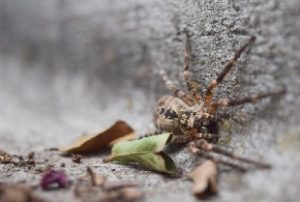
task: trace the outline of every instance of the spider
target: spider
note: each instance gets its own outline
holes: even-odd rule
[[[183,77],[185,81],[188,92],[187,93],[175,86],[173,82],[169,80],[165,72],[161,71],[160,73],[164,82],[166,83],[166,86],[175,96],[167,95],[163,96],[157,103],[154,114],[154,120],[156,128],[160,131],[172,132],[170,143],[189,143],[190,147],[194,148],[203,153],[207,151],[221,154],[233,159],[239,160],[245,162],[254,164],[261,167],[267,168],[271,165],[238,156],[217,144],[217,141],[219,137],[218,130],[218,120],[215,116],[215,113],[221,108],[233,107],[239,105],[250,103],[254,104],[257,101],[268,97],[282,94],[286,91],[283,89],[276,92],[272,92],[262,93],[252,96],[239,99],[232,99],[223,98],[213,101],[214,91],[230,71],[241,55],[255,40],[254,36],[250,37],[235,53],[225,66],[223,70],[218,76],[218,77],[210,82],[206,88],[206,90],[201,93],[191,80],[191,74],[189,70],[191,54],[191,43],[188,35],[187,34],[184,57],[184,68]]]

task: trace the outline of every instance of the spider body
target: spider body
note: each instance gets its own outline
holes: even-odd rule
[[[170,132],[172,135],[170,141],[172,143],[189,143],[201,151],[208,151],[222,154],[226,156],[246,162],[255,164],[262,167],[270,167],[270,165],[237,156],[230,152],[220,147],[215,144],[219,138],[218,127],[218,121],[214,116],[219,108],[233,107],[239,105],[247,103],[253,104],[257,101],[264,98],[284,93],[285,89],[275,92],[270,92],[262,93],[244,98],[231,100],[226,98],[217,99],[213,100],[214,95],[214,91],[230,71],[242,53],[255,41],[255,37],[250,37],[248,41],[237,50],[234,55],[225,66],[223,70],[215,80],[212,80],[204,90],[199,90],[199,85],[191,80],[191,75],[189,69],[191,50],[191,45],[188,35],[187,38],[184,57],[184,68],[183,77],[185,81],[188,92],[186,92],[176,87],[173,82],[169,79],[164,71],[160,72],[163,79],[167,87],[174,95],[164,95],[157,103],[154,113],[154,122],[156,127],[159,131]]]
[[[181,139],[184,137],[191,140],[195,140],[201,138],[208,139],[206,140],[210,141],[216,138],[218,134],[218,130],[217,121],[212,116],[208,116],[208,114],[203,112],[200,105],[189,106],[180,99],[176,97],[168,95],[164,95],[158,102],[154,113],[155,125],[159,130],[165,131],[172,132],[173,136],[182,137]]]

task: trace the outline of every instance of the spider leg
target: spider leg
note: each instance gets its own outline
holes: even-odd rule
[[[193,106],[195,103],[194,99],[190,96],[188,95],[183,91],[177,87],[175,85],[170,79],[169,80],[165,72],[166,71],[161,70],[160,73],[161,76],[163,80],[166,84],[166,86],[175,96],[179,98],[189,106]]]
[[[213,114],[219,107],[230,107],[240,105],[247,103],[254,103],[261,99],[277,95],[281,95],[285,93],[285,89],[283,88],[282,90],[275,92],[271,92],[258,94],[253,96],[243,98],[234,100],[230,100],[226,98],[222,98],[215,102],[211,104],[211,107],[209,113]]]
[[[204,139],[209,141],[214,139],[219,138],[219,135],[215,134],[205,133],[194,133],[191,131],[190,133],[186,133],[182,135],[172,135],[171,140],[170,138],[170,143],[187,143],[191,142],[195,140]]]
[[[191,142],[188,146],[189,151],[193,154],[197,154],[207,159],[213,160],[214,162],[222,164],[239,170],[243,172],[247,171],[246,170],[246,168],[240,165],[230,162],[217,158],[214,156],[206,152],[202,151],[197,147],[196,147],[194,142]]]
[[[212,140],[220,137],[218,136],[220,135],[208,133],[197,133],[196,135],[195,133],[195,138],[199,140],[200,139],[208,140]]]
[[[217,78],[217,79],[211,81],[207,88],[207,90],[204,96],[205,100],[205,106],[207,106],[209,107],[212,100],[214,94],[214,90],[223,80],[228,73],[229,73],[233,66],[241,55],[246,49],[249,46],[255,41],[255,37],[253,35],[241,48],[236,51],[233,57],[234,58],[231,58],[227,64],[224,68],[224,69],[221,73]]]
[[[189,68],[190,64],[192,47],[191,46],[191,42],[189,37],[187,33],[186,40],[184,57],[184,71],[183,76],[186,83],[187,89],[191,94],[196,101],[198,102],[202,99],[201,98],[198,88],[199,90],[199,83],[195,82],[191,80],[191,74]]]
[[[260,168],[268,169],[272,167],[269,164],[257,161],[243,157],[240,156],[233,153],[234,152],[229,151],[226,149],[221,147],[214,144],[209,143],[205,140],[201,139],[194,142],[196,147],[197,147],[201,150],[221,154],[230,158],[233,159],[243,162],[252,164]]]
[[[171,143],[177,144],[180,143],[178,144],[187,143],[193,141],[193,140],[191,136],[183,135],[172,135],[170,140],[168,141]]]

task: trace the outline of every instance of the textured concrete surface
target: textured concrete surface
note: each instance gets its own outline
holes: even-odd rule
[[[145,201],[196,201],[191,192],[191,183],[181,179],[171,179],[151,172],[113,164],[101,164],[100,160],[105,154],[83,159],[83,164],[77,165],[68,158],[59,156],[57,152],[44,152],[45,148],[67,144],[83,133],[104,129],[118,119],[125,119],[141,134],[153,130],[152,117],[152,110],[157,99],[167,91],[158,74],[158,70],[164,69],[176,84],[183,87],[182,75],[184,38],[183,30],[188,30],[191,35],[193,47],[193,57],[191,67],[193,78],[199,80],[204,87],[219,72],[236,49],[252,34],[258,38],[252,49],[244,55],[218,91],[221,97],[241,97],[259,92],[271,91],[285,84],[288,92],[285,96],[265,100],[255,105],[247,105],[226,110],[228,127],[221,131],[223,135],[231,137],[230,147],[238,153],[271,162],[273,169],[266,171],[257,171],[241,174],[233,170],[222,170],[219,182],[219,194],[208,201],[298,201],[300,176],[298,171],[300,166],[299,150],[300,146],[300,42],[300,4],[298,0],[278,1],[274,0],[260,1],[231,1],[189,0],[185,1],[173,0],[164,1],[130,0],[73,1],[68,0],[36,1],[0,0],[0,138],[0,149],[16,154],[25,154],[30,151],[35,151],[40,159],[46,158],[58,167],[62,162],[66,162],[66,171],[74,179],[83,174],[87,164],[112,179],[137,179],[145,192]],[[18,181],[26,179],[34,183],[38,182],[40,176],[22,169],[0,165],[0,181]],[[179,167],[189,170],[197,163],[196,159],[184,151],[174,152],[173,156]],[[73,200],[73,191],[37,192],[49,200],[55,196],[60,201]]]

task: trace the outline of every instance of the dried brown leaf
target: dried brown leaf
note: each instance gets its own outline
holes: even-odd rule
[[[125,122],[123,121],[117,121],[116,123],[111,126],[111,127],[104,131],[93,135],[86,135],[82,137],[81,137],[73,144],[69,146],[59,148],[59,150],[65,153],[87,154],[96,153],[107,147],[110,147],[117,142],[121,141],[122,140],[130,140],[135,138],[134,130]]]
[[[189,175],[192,179],[194,181],[193,192],[196,196],[200,197],[207,194],[213,194],[217,193],[217,166],[215,162],[211,160],[206,160],[206,161],[192,171]]]

